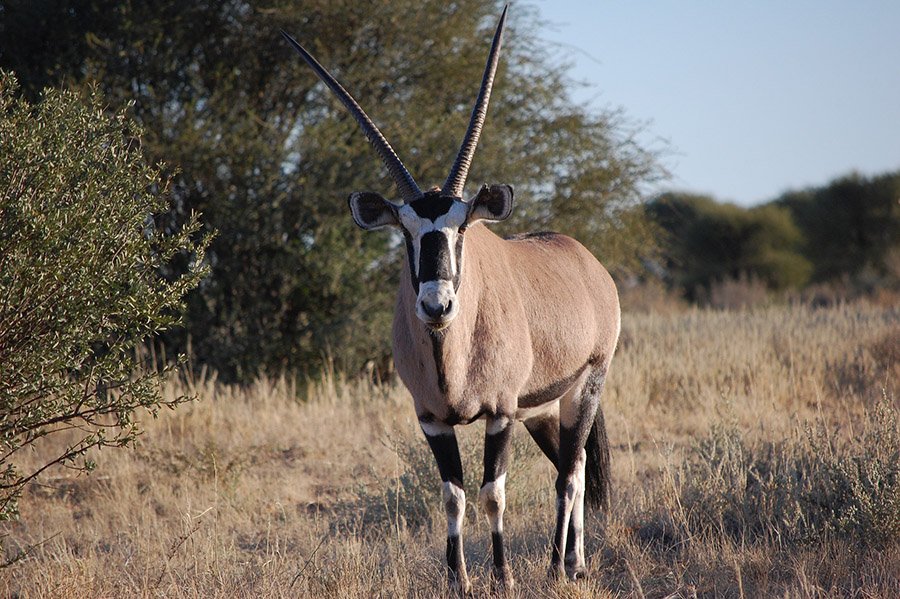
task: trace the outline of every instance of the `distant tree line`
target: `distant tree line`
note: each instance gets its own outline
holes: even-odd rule
[[[156,338],[170,356],[189,349],[195,364],[205,364],[228,380],[248,380],[261,371],[317,372],[327,360],[346,370],[389,354],[389,330],[403,247],[391,234],[364,235],[353,226],[345,201],[350,191],[367,189],[393,195],[392,184],[357,126],[277,33],[283,28],[307,46],[357,97],[422,185],[442,184],[464,133],[480,79],[491,33],[504,2],[415,0],[370,3],[341,0],[166,0],[119,2],[108,0],[11,0],[0,4],[0,67],[15,72],[25,99],[38,103],[45,88],[96,89],[111,113],[131,103],[128,115],[143,129],[142,153],[150,163],[165,162],[172,208],[155,218],[156,230],[174,232],[199,212],[201,226],[193,239],[216,232],[206,254],[210,274],[187,296],[185,326]],[[517,5],[511,14],[490,112],[469,179],[472,188],[486,181],[514,184],[518,208],[504,230],[559,229],[578,237],[616,273],[638,272],[642,255],[652,255],[657,241],[653,224],[641,208],[646,187],[664,175],[654,151],[635,142],[634,131],[619,111],[591,111],[570,100],[571,79],[537,35],[538,16],[533,8]],[[160,271],[173,282],[191,266],[187,252]]]
[[[768,289],[777,292],[802,288],[811,284],[838,283],[862,293],[879,286],[896,287],[900,281],[900,170],[872,177],[854,174],[837,179],[823,186],[788,192],[767,203],[749,208],[719,202],[708,196],[685,193],[665,193],[649,203],[646,210],[664,233],[662,257],[657,270],[669,286],[691,300],[702,300],[715,284],[726,280],[750,277],[765,284]]]

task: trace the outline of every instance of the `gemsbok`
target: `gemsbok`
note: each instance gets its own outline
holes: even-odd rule
[[[446,555],[450,585],[464,593],[471,589],[464,560],[462,528],[466,506],[461,461],[454,426],[485,419],[484,473],[478,499],[492,529],[493,575],[501,586],[511,587],[514,581],[504,552],[503,523],[506,472],[514,421],[520,420],[556,468],[556,525],[552,543],[550,575],[576,579],[586,574],[583,533],[585,498],[592,507],[609,508],[609,448],[599,399],[620,332],[620,310],[615,282],[594,256],[578,242],[561,234],[542,232],[501,239],[483,224],[507,219],[513,207],[513,188],[508,185],[483,185],[471,199],[463,199],[464,185],[485,118],[499,55],[508,5],[500,17],[471,119],[459,152],[443,186],[423,192],[375,125],[341,84],[286,32],[282,34],[358,122],[395,181],[402,201],[390,201],[375,192],[354,192],[348,198],[355,223],[365,230],[393,227],[405,237],[409,276],[401,277],[393,327],[393,354],[398,374],[412,395],[418,422],[435,457],[442,482],[442,499],[448,524]]]

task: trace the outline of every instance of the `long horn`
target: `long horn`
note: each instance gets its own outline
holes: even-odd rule
[[[360,125],[368,139],[383,161],[396,184],[402,198],[407,203],[423,196],[422,192],[409,172],[400,160],[395,152],[376,126],[355,100],[327,70],[289,34],[281,30],[282,35],[297,51],[305,61],[340,100]]]
[[[509,5],[507,3],[502,13],[494,35],[492,45],[485,69],[481,86],[471,117],[469,126],[458,154],[442,190],[442,194],[457,197],[461,197],[471,163],[480,135],[486,115],[495,73],[498,65],[503,30]]]

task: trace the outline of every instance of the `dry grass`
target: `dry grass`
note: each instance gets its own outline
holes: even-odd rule
[[[546,582],[553,514],[552,470],[519,426],[508,486],[507,527],[518,595],[529,597],[713,597],[893,597],[900,596],[900,437],[896,423],[900,322],[898,309],[858,304],[823,309],[772,307],[735,313],[696,310],[667,316],[628,316],[604,400],[613,449],[615,492],[612,514],[588,521],[589,582],[572,584]],[[0,594],[23,597],[429,597],[445,595],[443,519],[437,504],[437,474],[403,389],[326,375],[314,385],[264,379],[247,388],[223,386],[211,379],[174,383],[168,394],[190,387],[202,400],[148,422],[138,448],[97,454],[98,470],[90,477],[68,478],[63,471],[30,488],[21,505],[21,521],[5,525],[7,558],[23,550],[26,557],[0,573]],[[466,553],[477,594],[490,592],[488,529],[475,504],[483,427],[477,424],[461,430],[469,501]]]

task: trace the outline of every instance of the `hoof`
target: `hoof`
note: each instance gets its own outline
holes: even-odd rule
[[[574,554],[571,559],[565,559],[565,573],[567,578],[572,581],[578,581],[587,578],[587,569],[583,559],[579,561]]]
[[[503,593],[512,591],[515,586],[515,581],[509,566],[506,566],[502,568],[494,568],[492,574],[492,586],[494,590]]]
[[[472,587],[467,576],[459,577],[451,576],[449,583],[450,588],[453,594],[462,597],[467,597],[472,595]]]
[[[548,579],[552,581],[561,581],[566,579],[566,573],[561,564],[552,564],[548,570]]]

